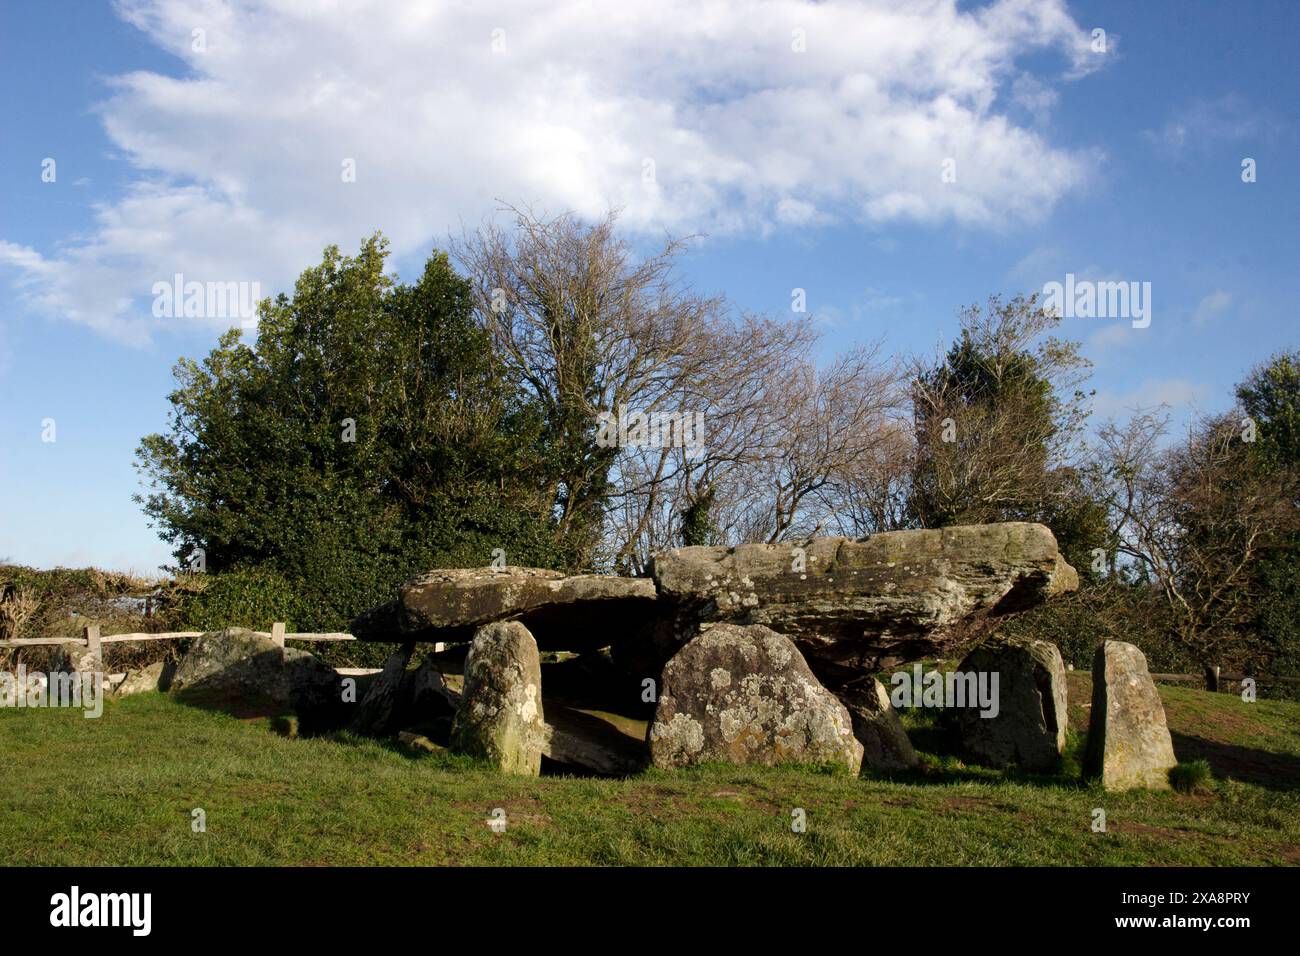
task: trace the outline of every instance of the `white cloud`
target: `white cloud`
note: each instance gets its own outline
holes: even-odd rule
[[[1175,155],[1188,151],[1201,151],[1216,143],[1252,140],[1261,137],[1271,141],[1278,125],[1237,94],[1229,94],[1215,99],[1196,99],[1177,109],[1160,129],[1144,131],[1144,136],[1164,152]]]
[[[1027,113],[1037,125],[1045,125],[1059,98],[1057,91],[1029,74],[1022,74],[1016,78],[1011,87],[1012,102]]]
[[[903,220],[991,229],[1041,218],[1061,196],[1081,185],[1100,154],[1061,149],[996,110],[1000,90],[1020,82],[1014,97],[1043,118],[1054,102],[1047,81],[1026,79],[1016,60],[1045,51],[1059,55],[1062,77],[1079,77],[1102,63],[1060,0],[1000,0],[970,11],[949,0],[811,3],[804,0],[641,0],[497,4],[362,0],[330,5],[281,0],[229,4],[213,0],[118,0],[119,12],[189,68],[181,79],[140,71],[115,78],[101,118],[114,145],[135,170],[135,183],[120,202],[98,206],[92,233],[43,254],[10,245],[0,260],[15,268],[28,305],[132,341],[146,340],[158,324],[142,301],[153,282],[180,272],[197,281],[260,281],[267,291],[282,288],[331,241],[353,250],[361,236],[382,227],[398,254],[418,252],[493,209],[494,198],[592,215],[622,206],[624,226],[645,232],[763,233],[842,220],[877,225]],[[941,182],[941,162],[957,159],[957,182]],[[355,160],[356,183],[341,182],[341,163]],[[807,53],[791,49],[794,30],[804,30]],[[193,50],[193,30],[204,29],[205,51]]]
[[[1098,389],[1093,402],[1094,419],[1103,420],[1112,417],[1123,417],[1137,408],[1149,409],[1156,406],[1167,405],[1171,410],[1180,411],[1204,399],[1209,393],[1209,385],[1180,378],[1146,379],[1137,388],[1125,391]]]
[[[1225,312],[1232,302],[1232,296],[1224,290],[1216,290],[1200,300],[1192,316],[1193,325],[1200,327],[1211,323]]]
[[[1093,352],[1103,353],[1112,348],[1135,344],[1147,340],[1144,336],[1147,330],[1133,328],[1130,322],[1108,322],[1087,337],[1086,343]]]

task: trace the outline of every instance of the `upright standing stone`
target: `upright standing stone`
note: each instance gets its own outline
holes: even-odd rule
[[[894,772],[917,767],[919,760],[886,690],[877,678],[870,677],[853,682],[836,695],[846,707],[850,716],[855,737],[863,747],[862,767],[883,772]]]
[[[737,764],[820,763],[842,764],[856,774],[862,761],[863,746],[854,738],[848,711],[815,677],[792,640],[765,627],[718,624],[692,639],[665,666],[656,713],[647,733],[652,762],[663,769],[715,760]]]
[[[465,665],[464,693],[451,728],[451,749],[457,752],[486,758],[508,773],[538,776],[545,737],[542,706],[540,662],[536,641],[526,627],[516,621],[491,623],[481,628],[474,637]]]
[[[1158,691],[1149,674],[1145,655],[1133,644],[1106,640],[1095,652],[1092,672],[1093,690],[1084,774],[1099,777],[1107,790],[1143,788],[1159,790],[1169,789],[1168,772],[1177,763]]]
[[[381,673],[361,700],[348,728],[355,733],[382,736],[396,731],[401,704],[401,693],[407,667],[414,651],[414,643],[407,643],[385,663]]]
[[[996,715],[986,716],[979,706],[967,706],[953,711],[964,751],[975,761],[999,768],[1014,765],[1030,770],[1050,770],[1056,767],[1065,745],[1068,725],[1066,671],[1058,648],[1050,642],[1029,638],[994,638],[975,648],[959,665],[960,674],[990,675],[998,675]]]

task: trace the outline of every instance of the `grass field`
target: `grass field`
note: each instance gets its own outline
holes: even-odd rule
[[[102,718],[90,721],[74,710],[0,710],[0,851],[6,864],[271,865],[405,864],[570,865],[710,864],[987,865],[1275,865],[1300,863],[1300,703],[1263,701],[1248,704],[1231,695],[1161,687],[1179,759],[1206,759],[1216,773],[1209,793],[1105,793],[1074,778],[1081,736],[1074,731],[1064,772],[1050,777],[1007,774],[971,767],[937,753],[945,743],[940,726],[909,713],[906,720],[924,759],[923,770],[899,779],[855,778],[798,768],[757,769],[716,766],[669,774],[651,771],[625,781],[571,777],[508,778],[451,754],[413,754],[396,745],[341,735],[310,739],[280,737],[267,719],[239,719],[151,693],[107,703]],[[1088,676],[1071,673],[1071,726],[1082,728],[1089,698]],[[506,829],[495,833],[486,823],[496,807],[505,811]],[[1107,833],[1092,832],[1093,809],[1106,810]],[[191,820],[197,807],[205,813],[206,832],[194,832]],[[796,807],[806,812],[806,832],[791,829]]]

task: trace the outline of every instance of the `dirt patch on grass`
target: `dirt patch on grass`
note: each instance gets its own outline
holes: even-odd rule
[[[719,800],[730,800],[749,808],[766,811],[777,812],[782,812],[789,809],[782,803],[773,800],[769,792],[760,788],[741,791],[729,790],[720,790],[712,792],[708,795],[710,799]]]
[[[1279,860],[1286,865],[1300,865],[1300,845],[1283,845],[1279,850]]]
[[[938,804],[936,809],[946,811],[983,810],[990,809],[988,799],[968,796],[946,796]]]

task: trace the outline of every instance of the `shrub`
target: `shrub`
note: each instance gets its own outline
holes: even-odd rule
[[[1044,604],[999,622],[999,630],[1006,634],[1037,638],[1056,644],[1065,662],[1082,671],[1090,670],[1096,647],[1107,639],[1132,643],[1143,652],[1153,673],[1201,673],[1202,667],[1176,642],[1166,611],[1157,594],[1148,586],[1108,583],[1083,586],[1078,592],[1053,598]]]
[[[287,630],[294,630],[299,608],[295,591],[290,582],[274,570],[264,566],[243,568],[204,576],[199,581],[201,587],[180,596],[170,615],[176,629],[202,631],[220,630],[229,627],[241,627],[268,632],[276,621],[285,622]]]
[[[1170,769],[1168,775],[1170,783],[1174,790],[1181,793],[1199,793],[1209,791],[1212,775],[1209,763],[1203,759],[1185,763],[1181,763]]]
[[[93,568],[40,570],[20,565],[0,565],[0,639],[63,637],[79,637],[85,624],[100,623],[106,632],[161,630],[152,620],[143,616],[143,598],[156,592],[160,582],[121,573],[101,571]]]

